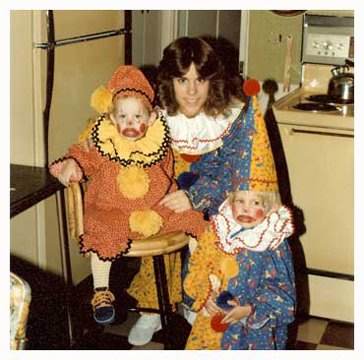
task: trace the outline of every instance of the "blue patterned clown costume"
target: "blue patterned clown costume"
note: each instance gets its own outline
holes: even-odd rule
[[[192,300],[192,309],[198,313],[186,346],[187,349],[224,349],[228,350],[260,349],[284,349],[287,341],[287,327],[294,319],[296,297],[292,256],[287,240],[294,230],[290,210],[283,206],[269,213],[262,222],[250,229],[244,229],[233,217],[230,200],[226,199],[219,208],[217,213],[211,217],[209,229],[198,239],[198,244],[190,259],[187,274],[184,281],[184,290]],[[263,118],[257,107],[256,99],[252,99],[241,124],[231,141],[225,144],[225,158],[219,162],[225,168],[224,178],[219,183],[225,191],[234,191],[238,190],[264,192],[278,192],[278,187],[275,166]],[[227,291],[238,301],[240,306],[250,305],[251,311],[249,315],[238,322],[230,325],[223,333],[215,331],[211,325],[211,316],[204,306],[213,293]],[[247,242],[254,239],[255,243]]]
[[[193,253],[190,259],[189,272],[184,282],[184,289],[194,300],[192,308],[198,313],[185,349],[230,349],[234,350],[255,349],[284,349],[287,338],[287,326],[294,320],[295,296],[294,274],[290,249],[286,240],[275,250],[269,250],[258,252],[242,249],[236,254],[226,254],[218,245],[218,239],[214,231],[210,229],[199,240],[197,249]],[[210,325],[211,317],[203,311],[203,307],[212,290],[210,277],[212,273],[221,281],[220,291],[227,290],[238,299],[241,305],[248,304],[252,306],[253,311],[243,324],[239,322],[229,326],[225,333],[215,332]],[[237,264],[238,271],[234,270]]]

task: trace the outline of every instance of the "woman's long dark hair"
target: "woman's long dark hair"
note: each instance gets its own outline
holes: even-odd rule
[[[217,115],[225,112],[231,100],[232,96],[240,97],[237,91],[232,91],[231,80],[226,72],[222,61],[215,49],[206,41],[201,38],[181,37],[176,40],[166,47],[163,53],[163,57],[159,65],[157,78],[159,98],[162,107],[164,107],[169,115],[176,115],[178,108],[178,104],[176,100],[173,85],[173,78],[185,76],[193,62],[199,75],[204,79],[210,81],[209,92],[207,100],[204,106],[205,113],[209,115]],[[241,90],[241,81],[238,85]]]

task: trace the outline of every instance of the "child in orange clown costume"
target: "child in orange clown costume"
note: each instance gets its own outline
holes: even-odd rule
[[[71,146],[67,154],[50,165],[50,172],[66,186],[72,181],[79,181],[85,176],[89,179],[85,199],[84,233],[80,240],[81,253],[91,253],[91,265],[95,291],[92,301],[95,321],[105,324],[112,322],[115,314],[113,306],[114,296],[108,289],[110,267],[113,260],[127,252],[130,241],[155,235],[176,231],[182,231],[196,236],[204,229],[205,223],[200,213],[192,210],[182,214],[177,214],[158,204],[167,193],[176,191],[177,186],[173,178],[173,155],[169,145],[170,140],[165,120],[152,109],[154,91],[140,70],[133,66],[120,66],[114,73],[106,86],[99,87],[91,96],[91,106],[101,114],[87,132],[92,134],[88,141],[90,146],[85,146],[84,142]]]
[[[219,208],[218,214],[212,216],[209,227],[198,240],[197,248],[192,254],[187,275],[184,281],[184,290],[194,300],[192,309],[198,313],[186,345],[186,349],[284,349],[287,337],[287,325],[294,320],[295,298],[294,274],[291,253],[286,238],[293,234],[292,212],[280,203],[275,166],[263,117],[258,108],[256,98],[251,96],[245,119],[245,125],[238,136],[237,143],[232,145],[229,158],[225,162],[226,176],[231,176],[232,191]]]

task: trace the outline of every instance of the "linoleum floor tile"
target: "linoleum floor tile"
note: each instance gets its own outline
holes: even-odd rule
[[[329,321],[325,320],[313,318],[310,318],[310,319],[303,323],[299,325],[297,337],[297,341],[301,341],[309,343],[318,344],[319,344],[327,326]]]
[[[110,325],[106,327],[105,328],[105,332],[108,333],[127,337],[131,328],[137,320],[139,318],[139,314],[134,312],[128,312],[128,316],[126,320],[122,324],[114,325]]]
[[[321,344],[336,346],[352,349],[354,348],[354,326],[351,324],[330,321],[323,335],[321,340]]]

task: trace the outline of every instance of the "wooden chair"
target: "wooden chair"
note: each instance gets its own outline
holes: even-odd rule
[[[26,330],[29,311],[29,307],[31,299],[31,290],[29,284],[23,279],[17,275],[11,272],[10,275],[10,350],[24,350],[26,346]]]
[[[189,240],[188,236],[181,232],[177,232],[164,235],[150,237],[145,239],[137,240],[133,241],[129,250],[124,256],[129,257],[135,257],[152,256],[155,275],[159,309],[150,309],[138,308],[139,311],[147,311],[159,313],[161,317],[161,322],[164,336],[164,340],[165,349],[171,349],[173,346],[169,339],[170,331],[167,331],[167,327],[170,322],[172,313],[172,306],[170,302],[167,283],[165,267],[163,255],[171,253],[180,250],[188,244]],[[83,234],[83,196],[84,184],[76,183],[72,183],[67,189],[67,213],[70,238],[78,242],[79,236]]]

